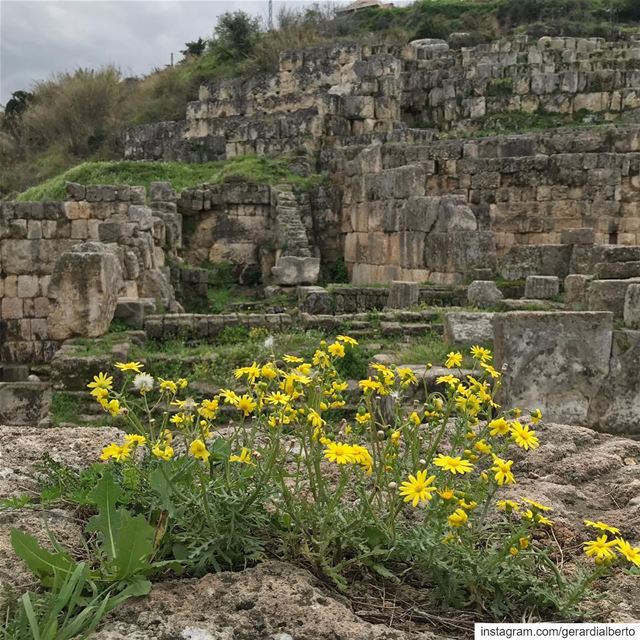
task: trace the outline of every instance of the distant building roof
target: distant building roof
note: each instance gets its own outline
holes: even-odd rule
[[[355,0],[355,1],[343,8],[337,10],[337,13],[351,13],[370,8],[389,8],[393,7],[393,3],[384,3],[379,0]]]

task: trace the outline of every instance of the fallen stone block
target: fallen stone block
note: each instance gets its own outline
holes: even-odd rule
[[[624,279],[640,277],[640,261],[626,261],[624,262],[603,262],[595,264],[595,274],[598,279]]]
[[[543,276],[531,275],[526,277],[525,286],[525,297],[529,299],[542,300],[547,300],[555,298],[559,295],[559,278],[556,276]]]
[[[145,316],[156,313],[156,307],[155,300],[151,298],[134,298],[120,297],[117,302],[114,318],[120,320],[129,326],[139,329],[143,329]]]
[[[289,286],[314,284],[318,279],[320,271],[320,259],[309,257],[281,256],[278,260],[276,266],[272,267],[272,274],[276,284]]]
[[[398,281],[391,281],[389,289],[389,293],[387,303],[387,307],[394,309],[398,309],[409,308],[417,306],[419,302],[420,292],[420,284],[416,282]]]
[[[299,286],[297,289],[298,305],[301,311],[314,315],[321,314],[333,314],[335,305],[333,297],[325,288],[317,286]]]
[[[585,310],[587,303],[588,288],[593,276],[581,274],[569,274],[564,281],[564,296],[565,304],[574,310]]]
[[[444,339],[447,344],[468,346],[473,345],[489,345],[493,343],[493,327],[492,323],[495,313],[483,312],[474,313],[468,312],[449,312],[444,314]]]
[[[123,274],[119,258],[111,248],[99,243],[86,243],[72,247],[71,251],[63,254],[55,264],[48,290],[51,311],[49,317],[49,335],[51,339],[62,340],[76,336],[97,337],[106,333],[113,318],[117,304],[118,295],[123,286]]]
[[[52,396],[50,383],[24,381],[22,382],[0,382],[0,424],[7,425],[26,425],[35,426],[48,415],[51,406]]]
[[[617,319],[622,319],[624,315],[624,308],[626,292],[629,284],[640,283],[640,279],[610,279],[606,280],[596,280],[592,281],[589,287],[587,301],[588,311],[612,311]]]
[[[467,300],[470,305],[479,308],[491,308],[497,306],[504,298],[502,293],[493,281],[474,281],[469,286],[467,292]]]

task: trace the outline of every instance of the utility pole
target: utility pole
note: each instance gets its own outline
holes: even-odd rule
[[[271,31],[273,30],[273,0],[269,0],[268,3],[268,30]]]

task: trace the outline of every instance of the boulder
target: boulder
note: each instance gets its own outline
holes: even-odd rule
[[[444,339],[445,343],[453,345],[489,345],[493,344],[493,327],[492,322],[495,314],[486,312],[449,312],[444,314]]]
[[[159,638],[180,638],[197,640],[309,640],[434,640],[435,636],[429,632],[406,632],[390,628],[385,624],[372,624],[358,617],[343,599],[328,592],[321,581],[305,570],[288,563],[276,561],[265,561],[258,565],[240,572],[225,572],[207,575],[200,579],[166,581],[157,584],[147,598],[128,601],[109,616],[101,630],[91,636],[92,640],[155,640]]]
[[[55,264],[48,290],[50,302],[49,335],[54,340],[64,340],[75,336],[96,337],[106,333],[114,316],[119,293],[123,286],[123,270],[117,253],[109,247],[100,243],[91,242],[75,246],[69,252],[63,253]]]
[[[624,304],[623,315],[625,326],[631,329],[640,329],[640,284],[632,284],[627,287]]]
[[[608,375],[613,335],[613,314],[606,312],[510,312],[495,315],[493,322],[496,368],[506,367],[500,398],[506,407],[520,406],[523,410],[541,408],[547,419],[586,425],[590,404],[598,394],[604,381]]]
[[[420,292],[420,284],[416,282],[398,281],[391,281],[389,289],[389,294],[387,303],[387,307],[394,309],[398,309],[409,308],[417,306],[419,302]]]
[[[320,271],[320,259],[311,257],[281,256],[277,261],[276,266],[272,267],[272,274],[276,284],[289,286],[314,284],[318,279]]]
[[[467,300],[469,305],[478,308],[488,308],[497,307],[504,298],[502,293],[493,281],[474,281],[469,286],[467,292]]]
[[[525,295],[526,299],[545,300],[553,299],[559,295],[560,282],[558,276],[545,276],[531,275],[526,277],[525,288]]]

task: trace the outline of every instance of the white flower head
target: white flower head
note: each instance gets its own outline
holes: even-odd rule
[[[264,341],[264,347],[270,350],[273,346],[275,341],[274,337],[270,335]]]
[[[150,374],[146,373],[140,373],[135,376],[133,380],[133,384],[134,388],[140,392],[141,394],[145,394],[153,389],[154,382],[154,378]]]

